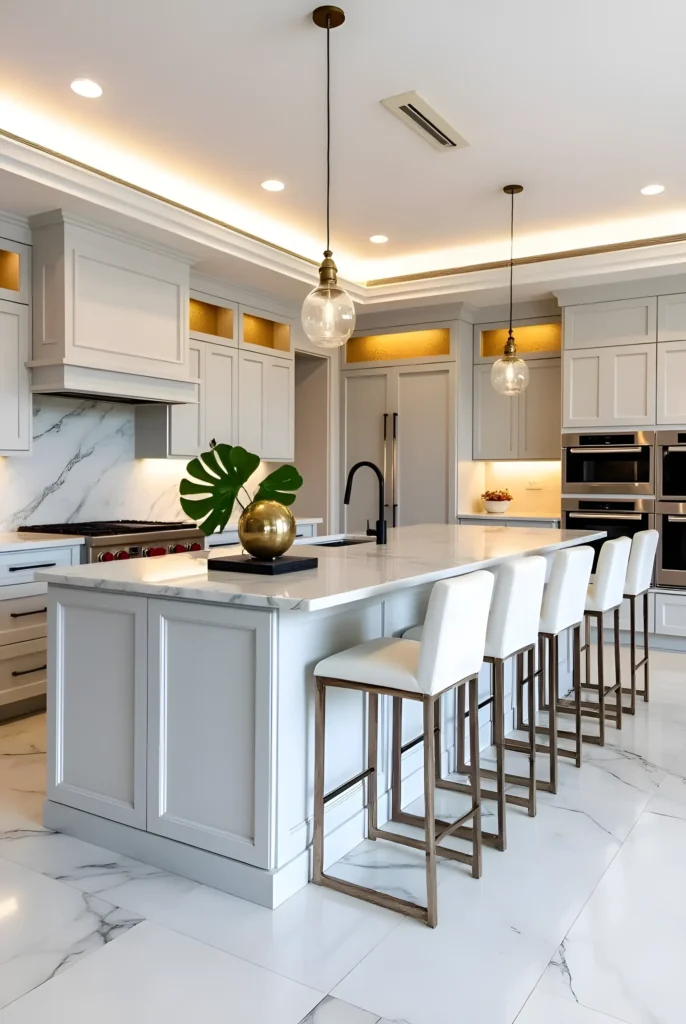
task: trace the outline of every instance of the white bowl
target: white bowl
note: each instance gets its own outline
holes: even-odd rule
[[[483,505],[486,511],[487,512],[493,514],[502,514],[508,509],[511,503],[510,501],[495,501],[483,500]]]

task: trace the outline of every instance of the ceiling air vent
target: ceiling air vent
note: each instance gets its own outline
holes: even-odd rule
[[[412,91],[380,101],[385,107],[433,146],[439,149],[457,149],[466,147],[470,144],[416,92]]]

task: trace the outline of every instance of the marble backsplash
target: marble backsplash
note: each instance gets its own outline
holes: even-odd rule
[[[136,459],[134,453],[134,407],[126,404],[48,396],[35,396],[33,415],[33,451],[29,456],[0,458],[0,530],[14,530],[20,525],[131,518],[170,521],[185,519],[178,500],[179,482],[185,471],[185,459]],[[265,464],[261,476],[272,468]]]

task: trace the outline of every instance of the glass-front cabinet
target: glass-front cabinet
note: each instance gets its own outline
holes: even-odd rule
[[[0,238],[0,299],[26,304],[30,301],[31,267],[30,260],[30,246],[6,239]]]
[[[356,332],[342,349],[342,369],[347,370],[367,368],[383,365],[444,362],[454,358],[451,327],[445,323],[411,329],[407,327],[387,329],[379,333]]]

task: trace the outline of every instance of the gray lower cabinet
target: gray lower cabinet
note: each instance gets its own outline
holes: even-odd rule
[[[48,798],[53,801],[260,868],[273,868],[272,760],[273,672],[275,613],[176,600],[163,600],[63,587],[49,588],[49,665],[54,673],[49,689],[49,735],[57,738],[48,756]]]
[[[149,638],[148,831],[228,857],[265,868],[272,867],[269,803],[272,762],[269,742],[272,707],[271,676],[273,615],[269,612],[250,611],[182,601],[149,600],[148,605]]]
[[[55,587],[48,594],[48,736],[56,738],[47,755],[47,798],[136,828],[146,828],[147,666],[147,600],[141,597]]]

